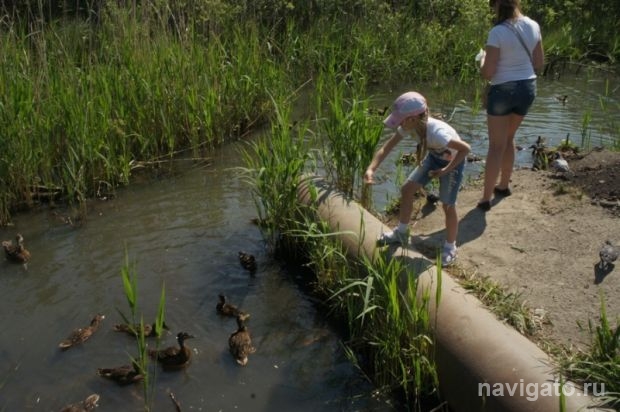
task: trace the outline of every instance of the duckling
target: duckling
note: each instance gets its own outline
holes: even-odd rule
[[[97,368],[97,374],[102,377],[109,379],[117,383],[118,385],[123,386],[141,381],[144,377],[142,373],[139,365],[135,361],[130,365],[124,365],[112,368]]]
[[[31,256],[30,252],[23,246],[24,240],[22,235],[18,233],[16,236],[16,243],[14,244],[11,240],[2,241],[2,245],[4,249],[6,257],[9,261],[20,263],[27,263]]]
[[[614,246],[610,240],[606,240],[599,252],[600,261],[599,266],[600,269],[607,269],[607,265],[613,265],[613,262],[616,261],[620,253],[619,248]]]
[[[568,97],[568,95],[558,95],[560,96],[555,96],[555,99],[560,102],[564,105],[566,104]]]
[[[87,412],[92,410],[98,407],[98,402],[101,397],[97,394],[92,394],[84,400],[76,403],[70,404],[62,408],[60,412]]]
[[[90,322],[89,326],[81,328],[74,329],[68,337],[62,341],[58,345],[62,350],[66,350],[72,347],[82,343],[90,338],[94,332],[96,332],[101,322],[105,317],[105,316],[101,314],[97,314]]]
[[[240,311],[236,306],[232,304],[227,302],[227,297],[222,294],[218,295],[219,300],[216,305],[216,309],[217,313],[224,316],[228,316],[235,317],[245,312]]]
[[[247,270],[254,274],[255,270],[256,272],[257,266],[256,260],[254,256],[248,253],[243,251],[239,251],[238,254],[241,265]]]
[[[113,325],[113,329],[118,332],[123,332],[129,334],[133,336],[137,336],[141,326],[140,324],[130,325],[124,323]],[[157,337],[158,335],[156,332],[156,323],[150,324],[144,324],[143,327],[144,337]],[[165,330],[169,330],[168,326],[164,322],[160,334]]]
[[[179,346],[171,346],[167,348],[156,350],[158,349],[149,349],[148,353],[150,357],[158,361],[164,370],[176,370],[181,369],[189,365],[191,358],[192,351],[189,347],[185,346],[185,340],[195,337],[185,332],[181,332],[177,334],[177,341]]]
[[[412,165],[416,163],[416,154],[414,153],[403,153],[400,158],[398,162],[406,166],[408,166]]]
[[[229,349],[238,364],[242,366],[246,365],[248,361],[248,355],[255,352],[256,350],[252,345],[250,333],[245,323],[249,316],[244,314],[236,316],[238,329],[229,336]]]

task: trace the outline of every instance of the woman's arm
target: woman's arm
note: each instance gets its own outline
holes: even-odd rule
[[[533,65],[534,69],[537,73],[543,70],[544,64],[544,52],[542,42],[542,38],[536,45],[533,51]]]
[[[482,77],[487,80],[491,80],[495,74],[497,68],[497,64],[499,59],[500,52],[499,48],[487,45],[485,48],[485,56],[480,69]]]

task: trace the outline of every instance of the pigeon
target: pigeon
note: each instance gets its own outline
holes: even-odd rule
[[[611,241],[606,240],[599,252],[600,261],[599,264],[599,268],[605,270],[607,266],[617,260],[618,256],[620,253],[619,248],[612,245]]]

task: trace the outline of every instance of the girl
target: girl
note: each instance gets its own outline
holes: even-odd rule
[[[378,244],[407,244],[409,239],[409,223],[413,207],[414,194],[423,187],[433,178],[438,178],[440,183],[439,196],[445,216],[446,238],[442,251],[442,264],[445,266],[453,264],[457,256],[456,240],[458,228],[458,217],[456,209],[456,200],[462,179],[466,156],[470,150],[470,145],[461,140],[457,132],[448,124],[430,116],[425,98],[417,92],[407,92],[398,97],[394,103],[392,113],[383,121],[386,126],[395,130],[393,135],[375,154],[364,175],[364,181],[369,184],[374,183],[374,172],[389,153],[404,137],[411,137],[414,132],[422,151],[423,159],[403,185],[401,189],[399,224],[393,231],[381,234],[378,240]]]

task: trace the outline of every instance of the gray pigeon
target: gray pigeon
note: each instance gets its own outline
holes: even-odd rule
[[[618,248],[612,245],[612,243],[607,239],[599,251],[600,260],[599,264],[599,268],[606,269],[608,265],[617,260],[619,253],[620,253]]]

